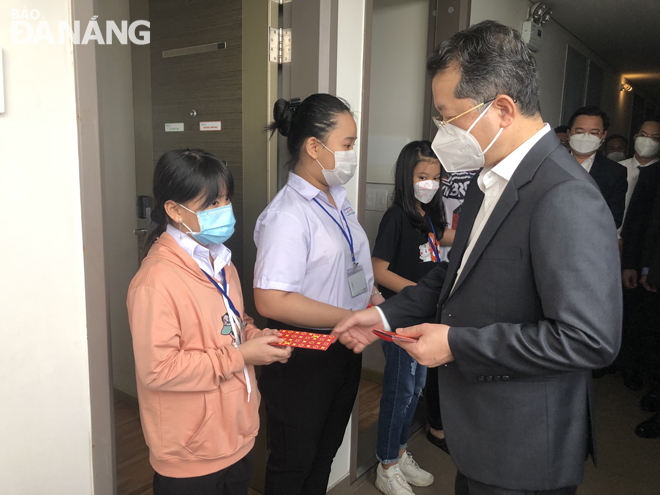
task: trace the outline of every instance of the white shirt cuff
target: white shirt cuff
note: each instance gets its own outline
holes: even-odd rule
[[[383,325],[383,329],[390,332],[392,331],[391,327],[385,316],[383,311],[378,306],[374,306],[374,308],[378,311],[382,321]]]

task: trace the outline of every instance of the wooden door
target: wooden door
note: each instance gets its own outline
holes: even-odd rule
[[[184,148],[201,148],[226,161],[234,177],[235,187],[233,207],[236,218],[235,233],[227,243],[232,252],[232,259],[239,273],[243,273],[243,231],[242,96],[242,0],[149,0],[149,10],[151,29],[150,60],[151,72],[153,145],[154,163],[166,151]],[[221,130],[200,131],[200,122],[221,122]],[[184,130],[170,132],[166,131],[166,124],[179,124],[168,128]]]

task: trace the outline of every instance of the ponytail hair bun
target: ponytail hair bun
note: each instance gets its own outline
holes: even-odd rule
[[[282,136],[286,137],[290,134],[291,127],[295,112],[300,103],[300,98],[293,98],[289,101],[282,99],[277,100],[274,106],[273,113],[273,117],[274,121],[269,125],[268,129],[273,133],[277,130]]]

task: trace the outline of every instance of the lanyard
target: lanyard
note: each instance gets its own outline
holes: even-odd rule
[[[229,297],[227,289],[227,283],[225,269],[222,270],[223,280],[223,285],[222,287],[206,272],[202,270],[207,277],[221,293],[226,306],[228,306],[229,310],[234,315],[230,314],[230,320],[234,334],[234,341],[233,343],[234,347],[238,348],[236,341],[240,341],[239,333],[242,329],[242,318]],[[247,401],[250,402],[251,386],[247,365],[245,365],[243,371],[246,383],[248,397]]]
[[[428,216],[428,214],[427,213],[427,218],[429,221],[433,235],[433,239],[431,238],[430,233],[428,234],[429,242],[430,245],[436,258],[436,262],[440,263],[440,259],[439,252],[436,245],[437,238],[433,224],[431,220]]]
[[[354,247],[352,235],[350,228],[346,219],[340,209],[340,215],[343,219],[346,225],[348,231],[348,235],[342,226],[319,201],[314,197],[313,200],[333,221],[337,225],[341,231],[349,246],[354,268],[357,264],[354,252]]]
[[[218,284],[214,278],[204,271],[204,273],[207,277],[220,292],[229,305],[229,308],[240,321],[241,319],[240,313],[236,309],[229,296],[227,290],[227,285],[226,276],[224,267],[222,271],[223,277],[223,285],[222,287]]]

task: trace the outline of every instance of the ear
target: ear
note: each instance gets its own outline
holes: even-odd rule
[[[604,131],[603,135],[601,139],[601,141],[603,144],[607,136],[608,132],[609,131]]]
[[[493,105],[500,119],[500,127],[504,128],[510,126],[513,122],[516,116],[520,114],[515,102],[509,95],[500,95],[494,100]]]
[[[308,155],[313,159],[317,159],[321,146],[317,138],[313,137],[310,137],[305,140],[304,147]]]
[[[168,216],[174,223],[178,223],[181,219],[180,208],[178,204],[171,200],[165,201],[164,207],[165,211]]]

